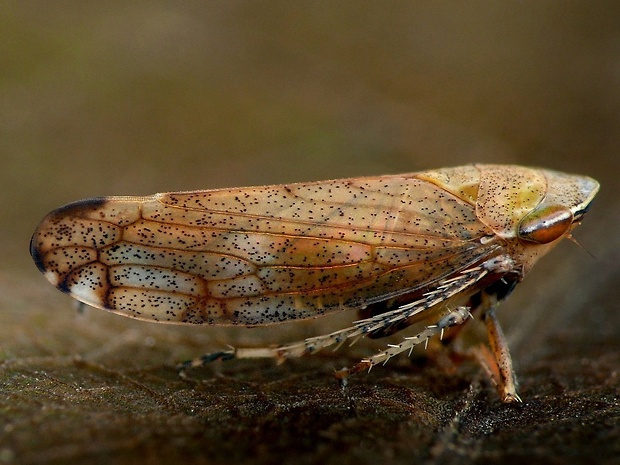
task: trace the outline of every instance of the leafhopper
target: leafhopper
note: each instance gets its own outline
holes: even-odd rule
[[[273,357],[283,361],[364,336],[381,338],[413,325],[418,330],[339,374],[343,376],[370,368],[433,337],[463,326],[476,314],[484,321],[489,341],[473,352],[496,383],[500,398],[506,402],[520,401],[508,347],[494,312],[497,303],[506,297],[542,255],[549,251],[581,221],[600,185],[589,177],[519,166],[478,164],[406,174],[242,188],[162,193],[144,197],[101,197],[74,202],[49,213],[38,226],[31,240],[31,254],[38,268],[53,285],[85,304],[134,318],[165,323],[256,326],[312,317],[350,309],[360,312],[350,327],[280,347],[230,349],[182,364],[182,370],[220,358]]]

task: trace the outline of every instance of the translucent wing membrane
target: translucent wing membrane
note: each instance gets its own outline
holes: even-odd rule
[[[403,175],[250,188],[158,194],[150,197],[112,197],[82,201],[54,211],[43,220],[32,239],[31,250],[37,264],[53,284],[83,302],[136,318],[169,322],[255,325],[317,316],[330,311],[360,307],[427,287],[487,258],[501,247],[497,240],[483,240],[493,233],[477,219],[473,204],[415,175]]]

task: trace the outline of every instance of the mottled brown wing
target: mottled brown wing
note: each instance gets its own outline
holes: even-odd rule
[[[31,251],[39,268],[53,284],[82,302],[127,316],[164,322],[256,325],[317,316],[335,310],[358,308],[430,286],[441,279],[450,276],[495,253],[502,246],[476,217],[474,206],[414,174],[249,188],[159,194],[149,197],[114,197],[85,200],[59,209],[46,216],[32,238]]]

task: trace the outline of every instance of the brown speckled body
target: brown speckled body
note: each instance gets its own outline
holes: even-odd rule
[[[572,231],[599,188],[593,179],[541,169],[502,165],[472,165],[409,174],[244,188],[165,193],[146,197],[104,197],[77,202],[51,212],[39,225],[32,238],[31,253],[37,265],[51,283],[86,304],[135,318],[173,323],[258,325],[313,317],[342,309],[394,309],[384,303],[415,301],[457,279],[464,283],[445,298],[461,297],[454,302],[464,305],[474,294],[502,279],[518,282],[537,259]],[[467,287],[464,276],[480,267],[486,274],[471,278]],[[496,259],[504,265],[479,267]]]

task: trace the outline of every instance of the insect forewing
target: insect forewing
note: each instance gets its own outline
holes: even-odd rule
[[[148,197],[114,197],[90,199],[65,206],[49,214],[38,227],[31,241],[31,252],[39,268],[53,284],[84,303],[136,318],[176,323],[198,323],[255,325],[316,316],[331,311],[361,307],[428,287],[496,253],[503,244],[475,214],[476,191],[455,194],[417,174],[246,188],[158,194]]]

